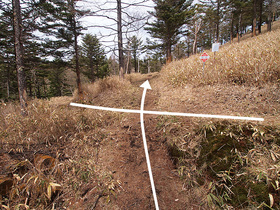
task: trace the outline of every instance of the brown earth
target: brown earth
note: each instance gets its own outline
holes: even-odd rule
[[[70,207],[70,209],[88,209],[90,205],[93,209],[155,209],[153,197],[144,150],[141,132],[140,119],[140,114],[129,114],[119,127],[107,127],[106,131],[110,133],[108,137],[109,141],[99,147],[99,152],[96,158],[96,162],[103,170],[111,172],[112,179],[116,181],[114,185],[115,197],[111,200],[108,206],[107,194],[97,193],[93,186],[87,188],[87,193],[77,203]],[[176,168],[168,152],[167,140],[157,128],[158,120],[157,116],[145,115],[144,118],[145,129],[154,180],[160,209],[203,209],[203,196],[197,191],[185,188],[183,180],[180,179]],[[155,90],[148,90],[145,102],[145,110],[155,110],[159,99],[159,93]],[[153,85],[153,80],[158,75],[147,75],[147,77],[132,82],[135,87],[139,87],[147,78]],[[138,97],[141,97],[141,91]]]
[[[42,203],[48,203],[47,209],[155,209],[152,191],[144,151],[139,114],[125,114],[120,124],[112,122],[111,117],[105,118],[106,112],[101,112],[104,122],[100,122],[101,126],[99,132],[90,130],[76,134],[69,134],[62,136],[54,142],[32,144],[18,143],[6,143],[2,138],[0,156],[0,179],[2,207],[8,208],[20,203],[23,207],[34,206],[38,209],[44,209],[46,205],[36,205],[37,199]],[[184,181],[179,177],[177,169],[168,152],[167,139],[163,134],[162,130],[158,129],[159,117],[151,115],[144,115],[144,121],[147,141],[157,196],[160,209],[203,209],[205,202],[201,190],[185,188]],[[131,106],[135,109],[139,108],[142,95],[142,89],[138,87],[148,78],[152,85],[158,74],[149,74],[137,79],[131,79],[132,84],[137,89],[134,102]],[[156,88],[147,92],[145,103],[145,110],[156,110],[160,95]],[[55,104],[52,114],[67,107],[71,98],[64,97],[60,99],[52,99],[51,104]],[[80,112],[86,114],[90,111],[68,106],[74,112]],[[83,182],[80,178],[88,169],[93,169]],[[119,101],[115,104],[108,104],[117,107],[124,102]],[[18,200],[4,200],[10,195]],[[49,183],[60,183],[54,189]],[[102,136],[106,136],[104,141],[100,140]],[[77,173],[77,177],[72,176]]]
[[[14,144],[5,142],[5,138],[1,139],[0,164],[0,181],[1,193],[3,197],[13,191],[13,183],[17,182],[19,187],[24,185],[23,181],[36,184],[32,177],[43,181],[59,183],[58,189],[52,191],[52,198],[46,201],[48,209],[155,209],[144,151],[139,114],[117,114],[104,111],[95,111],[68,106],[72,98],[53,98],[47,108],[40,104],[34,103],[35,111],[41,106],[46,110],[41,117],[48,118],[59,126],[59,122],[70,125],[58,128],[58,138],[54,136],[55,142],[44,142],[29,144],[19,142]],[[155,110],[185,112],[217,114],[240,115],[244,114],[256,117],[265,117],[265,124],[271,118],[271,124],[279,117],[279,88],[275,86],[260,88],[237,86],[224,87],[220,85],[200,87],[187,86],[181,89],[173,89],[162,85],[158,74],[139,75],[139,78],[130,77],[134,90],[130,92],[101,92],[92,104],[119,108],[140,109],[142,90],[139,86],[148,78],[153,89],[147,91],[145,103],[145,110]],[[177,122],[166,121],[163,128],[160,124],[164,118],[152,115],[144,115],[145,129],[152,169],[160,209],[208,209],[206,198],[209,182],[205,181],[203,186],[190,187],[192,172],[197,170],[191,160],[187,169],[189,173],[188,177],[180,177],[174,159],[170,157],[169,145],[176,137],[180,138],[186,134],[187,138],[185,143],[190,151],[198,145],[195,135],[191,134],[194,127],[200,122],[190,118],[184,118]],[[36,207],[36,193],[35,198],[22,195],[20,202]],[[47,191],[48,185],[39,187],[38,181],[37,186],[41,193],[41,198]],[[58,114],[63,112],[67,115],[72,115],[75,122],[71,124],[71,118]],[[3,202],[12,206],[18,203],[18,201]],[[32,187],[24,187],[25,192]],[[45,209],[39,206],[35,209]],[[58,120],[64,116],[65,120]],[[165,133],[171,134],[167,138]],[[78,127],[79,132],[74,130]]]

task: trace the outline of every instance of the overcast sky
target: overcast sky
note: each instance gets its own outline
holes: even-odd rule
[[[116,32],[108,29],[96,26],[108,26],[112,28],[117,29],[117,25],[115,21],[109,19],[104,17],[85,17],[80,20],[84,26],[89,28],[83,33],[90,33],[94,35],[97,35],[100,40],[104,46],[108,46],[105,51],[114,48],[116,49],[117,37]],[[93,12],[98,10],[99,8],[106,9],[111,8],[114,10],[110,12],[109,11],[99,12],[98,14],[107,16],[116,19],[117,17],[116,9],[117,5],[116,0],[83,0],[78,2],[78,7],[82,7],[84,9],[89,9]],[[124,11],[133,16],[135,15],[139,15],[142,17],[148,16],[148,11],[153,11],[154,4],[152,0],[148,0],[150,1],[140,4],[144,6],[133,6],[124,10]],[[131,36],[135,35],[139,38],[144,42],[149,35],[144,29],[142,29],[128,35]],[[129,4],[140,2],[143,0],[123,0],[122,3],[131,3]],[[123,37],[124,41],[124,47],[126,40],[125,32]],[[123,18],[126,19],[126,15],[124,13]],[[194,3],[198,1],[199,0],[195,0]],[[113,53],[109,53],[110,56]],[[146,22],[145,20],[142,24]]]

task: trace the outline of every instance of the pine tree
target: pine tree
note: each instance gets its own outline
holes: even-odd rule
[[[109,72],[108,63],[106,59],[105,53],[96,35],[87,34],[82,38],[81,55],[81,60],[85,69],[83,72],[91,81],[92,82],[94,82],[96,78],[102,78],[108,75]]]
[[[76,5],[77,1],[75,0],[66,0],[68,1],[60,0],[51,0],[49,1],[41,1],[40,5],[42,8],[41,13],[43,25],[39,30],[43,33],[55,36],[57,40],[45,39],[45,46],[47,49],[46,53],[51,54],[56,58],[60,58],[63,57],[68,60],[72,57],[74,57],[75,64],[76,79],[79,97],[81,100],[82,96],[82,91],[80,75],[79,50],[78,43],[78,38],[80,34],[81,36],[82,26],[78,20],[90,11],[79,10]]]
[[[67,65],[68,64],[61,59],[58,58],[56,59],[50,63],[49,68],[53,69],[50,72],[49,70],[48,78],[50,82],[49,96],[53,97],[58,96],[62,96],[63,94],[63,89],[64,84],[63,79],[64,81],[64,76],[63,74],[65,69]]]
[[[187,23],[188,19],[192,16],[192,12],[190,8],[191,4],[192,4],[192,0],[187,1],[185,0],[180,0],[176,1],[170,0],[154,0],[155,5],[155,11],[149,13],[156,19],[153,23],[148,23],[149,27],[144,28],[151,34],[151,36],[160,40],[161,41],[161,45],[164,49],[166,53],[166,63],[170,63],[172,59],[172,46],[176,44],[179,41],[180,37],[179,37],[183,32],[182,26]]]
[[[131,48],[133,60],[135,73],[136,71],[137,73],[139,68],[138,65],[138,61],[140,58],[139,59],[140,54],[143,49],[142,44],[143,43],[141,39],[139,39],[135,36],[134,35],[131,39]]]
[[[15,66],[14,45],[13,36],[14,38],[13,26],[12,22],[13,18],[12,8],[5,5],[2,1],[0,4],[1,13],[0,14],[0,56],[0,98],[4,99],[15,98],[15,96],[18,96],[17,79]]]
[[[14,40],[15,46],[16,66],[17,72],[18,84],[19,98],[21,106],[21,112],[23,116],[27,115],[27,109],[26,111],[27,105],[27,94],[26,87],[25,74],[23,60],[24,51],[23,47],[22,32],[22,27],[21,10],[20,1],[18,0],[13,0],[12,2],[13,6],[13,10],[14,28]]]

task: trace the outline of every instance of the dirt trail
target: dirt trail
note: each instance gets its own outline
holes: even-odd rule
[[[12,165],[18,165],[18,162],[25,162],[26,158],[33,169],[36,165],[40,168],[36,171],[39,173],[42,166],[46,164],[49,168],[54,167],[51,163],[56,161],[54,157],[64,165],[65,163],[65,171],[69,170],[78,172],[85,169],[72,164],[83,160],[92,162],[94,170],[84,183],[79,183],[78,178],[81,174],[70,177],[75,183],[79,187],[77,191],[73,191],[73,187],[67,185],[69,180],[65,180],[64,191],[56,199],[53,204],[57,204],[56,208],[61,208],[65,205],[69,210],[76,209],[119,209],[123,210],[138,209],[155,209],[151,187],[144,150],[139,114],[125,114],[124,120],[120,124],[110,123],[104,123],[101,129],[106,137],[97,145],[95,141],[88,141],[87,144],[92,143],[85,148],[82,142],[80,147],[78,140],[70,141],[65,144],[62,142],[56,142],[50,147],[39,144],[20,152],[0,152],[0,158],[3,162],[0,166],[0,185],[4,183],[7,188],[11,189],[13,181],[12,177],[1,177],[2,174],[6,174],[9,165],[5,166],[7,160]],[[168,140],[158,128],[159,121],[158,116],[150,115],[144,115],[144,121],[149,153],[158,201],[160,209],[200,209],[201,198],[195,193],[194,189],[184,189],[183,182],[178,175],[177,170],[168,153],[167,144]],[[159,91],[155,88],[147,91],[144,110],[158,110]],[[157,81],[158,74],[149,74],[135,80],[131,83],[136,87],[136,92],[134,96],[141,101],[142,93],[140,86],[144,81],[148,79],[153,87]],[[52,102],[57,106],[69,104],[70,98],[54,98]],[[39,160],[40,164],[37,164],[36,157],[37,152],[40,156]],[[94,136],[94,133],[84,133],[84,135]],[[33,176],[33,171],[30,169],[28,175]],[[42,193],[47,190],[43,188],[38,190]],[[29,205],[37,201],[32,198]],[[69,158],[73,159],[71,163]],[[83,153],[83,149],[87,150]]]
[[[131,114],[128,121],[120,128],[116,128],[110,134],[111,143],[101,146],[98,162],[112,172],[113,179],[118,180],[119,186],[119,192],[116,196],[116,198],[111,204],[111,209],[155,209],[154,204],[143,145],[140,122],[140,116]],[[144,115],[146,135],[153,174],[160,209],[192,209],[193,204],[195,203],[191,196],[191,192],[183,188],[183,183],[179,177],[167,151],[166,141],[156,129],[157,123],[157,117],[150,115]],[[145,110],[154,110],[156,102],[158,99],[158,93],[148,90],[145,102]],[[95,209],[103,209],[108,207],[104,202],[99,201]],[[144,81],[138,81],[133,85],[139,86]],[[149,78],[150,82],[153,82],[153,78]]]

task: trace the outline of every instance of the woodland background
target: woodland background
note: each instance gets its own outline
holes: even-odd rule
[[[183,0],[178,1],[168,0],[153,0],[154,7],[145,6],[148,0],[140,0],[127,3],[118,1],[88,2],[91,6],[89,11],[80,6],[82,1],[68,0],[18,0],[8,1],[0,0],[0,7],[0,91],[0,100],[17,100],[20,96],[25,102],[27,97],[47,98],[57,96],[73,95],[75,87],[82,95],[81,83],[90,82],[113,74],[122,76],[134,72],[146,73],[159,71],[165,63],[184,58],[211,48],[212,43],[217,42],[221,43],[232,42],[234,37],[238,37],[238,42],[247,32],[255,36],[261,33],[261,26],[267,23],[267,30],[270,31],[273,23],[279,16],[279,2],[275,0],[208,0],[196,2]],[[80,20],[84,17],[98,17],[104,17],[111,20],[112,24],[108,25],[93,23],[91,27],[102,27],[112,31],[110,35],[114,41],[105,46],[101,41],[103,35],[83,34],[85,28]],[[145,29],[151,37],[138,37],[136,32]],[[149,11],[147,15],[135,12],[140,6]],[[24,102],[21,103],[24,108]]]

